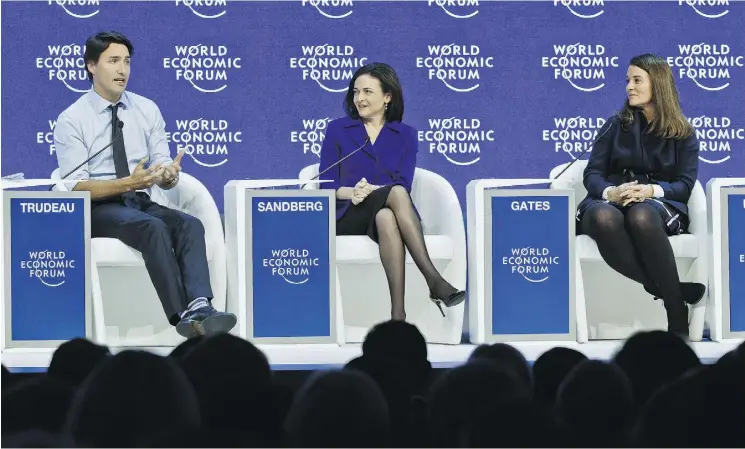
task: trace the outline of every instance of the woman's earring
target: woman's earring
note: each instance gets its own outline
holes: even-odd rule
[[[385,103],[385,111],[387,111],[388,107],[388,103]]]

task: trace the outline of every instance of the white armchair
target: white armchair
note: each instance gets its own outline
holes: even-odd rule
[[[168,322],[139,252],[116,239],[110,238],[93,238],[91,242],[91,257],[95,339],[100,342],[112,346],[175,346],[184,340]],[[225,310],[227,285],[226,252],[223,228],[218,209],[212,196],[203,184],[195,178],[182,171],[177,187],[169,190],[152,187],[151,199],[158,204],[184,212],[200,219],[205,229],[205,237],[211,285],[214,295],[213,306],[219,310]],[[57,184],[54,190],[63,191],[69,188],[64,184]],[[52,172],[52,179],[59,179],[59,170]]]
[[[390,319],[390,296],[377,245],[366,236],[339,236],[336,240],[337,278],[337,292],[341,293],[337,304],[342,307],[346,342],[361,342],[370,328],[377,323]],[[413,182],[411,196],[421,216],[427,248],[434,264],[446,279],[458,289],[466,288],[466,238],[461,207],[457,195],[448,181],[432,172],[417,167]],[[406,304],[407,320],[417,326],[429,343],[459,344],[462,336],[465,302],[451,308],[444,308],[446,317],[442,317],[436,305],[430,301],[428,287],[407,251],[406,260]],[[304,168],[300,173],[299,179],[307,180],[318,174],[318,163]],[[310,182],[305,189],[317,189],[319,184]]]
[[[577,274],[577,323],[578,341],[585,342],[589,339],[624,339],[636,331],[667,328],[666,314],[661,301],[655,301],[639,284],[624,277],[613,270],[603,260],[595,242],[588,235],[579,235],[576,240]],[[698,282],[708,286],[707,259],[708,249],[706,199],[702,186],[697,180],[688,203],[690,223],[689,233],[669,237],[674,253],[681,281]],[[577,204],[588,194],[583,184],[583,173],[588,161],[578,161],[551,186],[555,189],[574,188]],[[698,304],[689,307],[690,336],[691,341],[700,341],[703,335],[706,307],[709,291]],[[550,177],[555,178],[568,164],[563,164],[551,170]]]

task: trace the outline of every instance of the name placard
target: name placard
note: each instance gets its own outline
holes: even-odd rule
[[[486,285],[486,331],[495,341],[512,340],[574,340],[576,325],[574,305],[574,243],[575,239],[573,191],[549,190],[510,190],[493,190],[486,193],[486,262],[487,266]]]
[[[6,328],[5,347],[57,347],[60,343],[76,337],[91,337],[92,329],[90,295],[90,227],[89,223],[90,209],[88,192],[35,192],[4,192],[5,222],[5,321]]]

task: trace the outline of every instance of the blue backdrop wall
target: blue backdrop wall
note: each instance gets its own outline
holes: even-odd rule
[[[458,0],[390,1],[305,0],[291,1],[60,1],[2,2],[2,174],[24,172],[27,177],[47,177],[56,166],[52,134],[57,115],[89,88],[82,57],[86,37],[104,29],[117,29],[129,37],[135,46],[129,90],[155,100],[164,115],[173,155],[182,147],[189,152],[182,167],[206,183],[222,210],[223,185],[230,179],[295,177],[304,166],[317,162],[327,121],[341,115],[345,89],[356,67],[375,61],[390,63],[403,82],[406,107],[404,120],[419,130],[420,149],[418,165],[442,174],[453,184],[465,209],[465,186],[471,179],[487,177],[546,177],[551,168],[574,158],[587,148],[600,125],[623,104],[626,67],[631,56],[649,51],[667,57],[674,70],[684,111],[697,129],[702,147],[699,176],[702,184],[712,177],[745,176],[745,3],[719,0],[632,1],[626,2],[587,0],[525,2]]]

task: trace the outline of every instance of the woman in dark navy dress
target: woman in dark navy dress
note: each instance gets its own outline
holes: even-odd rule
[[[380,257],[387,277],[391,298],[391,314],[393,319],[405,320],[404,289],[405,249],[407,249],[425,278],[430,290],[430,297],[445,317],[441,304],[451,307],[465,300],[465,291],[459,291],[443,278],[433,265],[426,247],[419,217],[410,197],[418,149],[417,131],[402,122],[404,107],[403,95],[400,83],[394,70],[386,64],[374,63],[361,67],[351,79],[344,103],[346,117],[329,122],[321,153],[319,172],[324,170],[359,148],[364,147],[323,175],[322,179],[334,181],[320,186],[336,190],[337,224],[337,235],[366,235],[379,244]]]
[[[682,112],[671,69],[664,59],[654,55],[646,54],[632,58],[627,71],[627,98],[622,110],[615,116],[611,117],[599,132],[584,174],[584,183],[589,195],[578,205],[579,232],[594,239],[604,260],[619,273],[642,284],[650,294],[663,300],[668,320],[668,331],[688,336],[688,304],[696,304],[705,294],[705,286],[700,283],[680,283],[672,248],[667,236],[686,233],[689,223],[687,203],[697,179],[699,147],[694,131]]]

